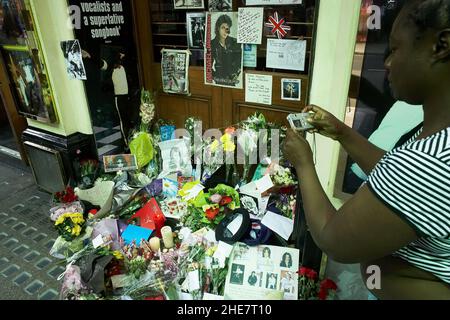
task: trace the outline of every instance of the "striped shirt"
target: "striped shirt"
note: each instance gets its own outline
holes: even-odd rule
[[[413,228],[419,236],[418,240],[397,251],[394,256],[407,261],[414,266],[430,273],[450,284],[450,127],[424,139],[417,140],[420,131],[411,139],[402,146],[387,153],[372,172],[368,180],[368,186],[375,196]]]

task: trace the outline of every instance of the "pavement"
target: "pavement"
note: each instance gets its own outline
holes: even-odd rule
[[[50,201],[51,195],[40,190],[36,186],[30,169],[21,165],[14,165],[9,162],[3,161],[0,157],[0,300],[58,300],[60,284],[57,278],[65,270],[58,260],[49,255],[49,251],[58,235],[49,218]]]

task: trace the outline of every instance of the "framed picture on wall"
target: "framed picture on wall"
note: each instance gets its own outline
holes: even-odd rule
[[[204,9],[204,0],[173,0],[174,2],[174,9]]]
[[[2,52],[6,66],[9,75],[11,88],[15,99],[17,108],[19,113],[27,117],[38,121],[50,123],[56,121],[54,110],[52,93],[46,75],[43,71],[43,69],[39,62],[38,52],[35,49],[31,54],[27,47],[3,46]]]
[[[27,37],[27,30],[32,31],[32,24],[29,16],[29,12],[27,11],[23,0],[0,0],[0,45],[25,45]]]
[[[206,13],[187,13],[186,18],[188,33],[187,33],[189,49],[203,49],[204,47],[206,24]]]

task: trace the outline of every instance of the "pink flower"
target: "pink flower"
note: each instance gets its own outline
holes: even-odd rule
[[[213,203],[218,204],[221,202],[222,198],[222,196],[218,194],[214,194],[216,195],[212,195],[210,198],[210,199]]]

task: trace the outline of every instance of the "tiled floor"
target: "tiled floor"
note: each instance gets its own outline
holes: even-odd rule
[[[64,271],[64,267],[58,264],[58,260],[48,254],[51,247],[57,236],[48,217],[48,211],[50,207],[50,195],[41,191],[35,186],[31,173],[26,169],[21,169],[0,163],[0,300],[52,300],[58,298],[60,284],[57,277]]]

